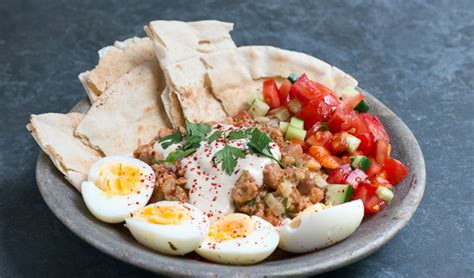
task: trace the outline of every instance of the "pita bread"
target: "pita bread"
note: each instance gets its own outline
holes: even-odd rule
[[[242,61],[250,72],[253,79],[264,79],[276,77],[286,78],[290,73],[296,73],[298,76],[306,72],[309,79],[320,83],[333,90],[339,95],[341,91],[348,87],[355,88],[358,83],[353,77],[345,73],[336,67],[332,66],[321,60],[307,54],[278,48],[270,46],[246,46],[237,48]]]
[[[334,67],[318,59],[303,53],[285,50],[269,46],[245,46],[237,49],[220,51],[208,54],[202,57],[207,69],[207,76],[214,95],[222,104],[225,110],[229,115],[233,115],[247,108],[247,102],[249,98],[257,92],[261,92],[263,79],[273,78],[280,79],[286,78],[292,72],[298,74],[306,73],[310,79],[321,83],[339,94],[344,89],[348,87],[355,88],[357,85],[357,81],[349,75]]]
[[[200,56],[204,53],[209,53],[221,49],[227,49],[236,47],[229,34],[233,29],[233,23],[221,22],[222,21],[208,20],[191,22],[173,21],[163,21],[159,20],[150,22],[145,28],[147,34],[154,41],[156,56],[160,62],[162,68],[191,58],[195,58]]]
[[[157,62],[145,62],[132,70],[118,80],[99,97],[90,109],[75,131],[75,135],[80,137],[92,147],[107,155],[129,155],[139,146],[152,140],[160,128],[170,126],[161,103],[160,95],[164,87],[163,76]]]
[[[218,100],[209,91],[205,78],[205,68],[199,58],[207,53],[211,53],[219,50],[237,48],[229,35],[233,28],[233,23],[210,20],[205,21],[188,22],[172,21],[154,21],[144,28],[149,37],[153,40],[155,47],[155,52],[166,79],[167,87],[162,95],[162,100],[165,106],[166,112],[174,127],[184,125],[185,118],[191,121],[209,121],[222,119],[226,114]]]
[[[96,151],[82,143],[81,140],[73,135],[74,131],[85,115],[78,113],[61,114],[53,113],[47,113],[39,115],[30,115],[30,123],[26,126],[38,144],[42,149],[50,158],[56,167],[64,174],[66,179],[79,191],[82,181],[86,180],[90,168],[93,163],[102,157],[97,151]]]
[[[147,38],[140,38],[134,37],[121,42],[117,41],[114,45],[105,47],[99,50],[99,61],[97,66],[92,70],[84,72],[78,76],[88,95],[91,103],[94,103],[98,97],[118,80],[118,79],[131,70],[142,63],[156,59],[154,55],[154,47],[152,41]]]

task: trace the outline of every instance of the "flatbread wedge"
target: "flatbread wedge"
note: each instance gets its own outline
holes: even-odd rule
[[[170,126],[160,99],[160,95],[164,87],[163,76],[157,62],[146,62],[136,67],[118,80],[99,97],[90,109],[75,131],[75,135],[84,140],[88,145],[106,155],[129,155],[139,146],[152,140],[156,136],[158,129]]]
[[[75,188],[80,191],[82,181],[86,180],[91,165],[101,157],[100,153],[84,144],[80,139],[74,136],[74,131],[84,116],[83,114],[79,113],[57,114],[59,113],[48,113],[39,115],[31,115],[27,128],[43,151],[48,155],[56,167]]]
[[[229,35],[233,28],[233,23],[210,20],[192,22],[170,21],[154,21],[145,26],[145,31],[154,43],[156,56],[165,75],[167,86],[162,95],[162,100],[167,114],[173,126],[183,126],[186,118],[191,121],[206,121],[220,119],[226,115],[218,100],[213,97],[206,86],[205,75],[205,70],[199,58],[203,55],[224,49],[237,48]]]
[[[345,88],[356,88],[357,82],[354,78],[335,67],[307,54],[281,49],[269,46],[244,46],[237,49],[224,50],[208,54],[202,57],[205,65],[210,87],[214,95],[222,104],[225,110],[229,115],[233,115],[242,110],[247,108],[249,98],[257,92],[261,92],[263,80],[271,78],[281,80],[287,77],[291,73],[295,73],[299,75],[306,73],[310,79],[318,82],[333,90],[339,95]]]
[[[78,77],[83,85],[87,93],[91,103],[94,103],[99,96],[111,86],[121,77],[134,68],[142,63],[156,59],[154,53],[154,49],[152,41],[147,38],[142,38],[135,37],[122,41],[118,41],[112,46],[105,47],[98,51],[99,57],[99,61],[96,67],[92,70],[81,73]]]

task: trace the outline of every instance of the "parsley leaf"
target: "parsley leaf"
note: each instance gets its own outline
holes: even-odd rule
[[[190,122],[186,120],[186,135],[187,137],[194,136],[198,136],[204,139],[211,130],[211,127],[207,124],[203,123],[195,124]]]
[[[200,145],[201,140],[202,142],[202,138],[199,136],[193,135],[191,136],[186,136],[186,139],[183,145],[182,149],[186,150],[189,149],[197,149]]]
[[[229,139],[235,140],[236,139],[242,139],[246,137],[247,137],[247,136],[243,130],[233,130],[235,131],[231,131],[228,135]]]
[[[220,130],[216,131],[208,137],[207,142],[210,143],[214,142],[215,141],[219,138],[221,137],[222,133],[222,131],[218,131]]]
[[[249,149],[252,153],[256,153],[272,159],[277,162],[280,166],[282,166],[281,162],[271,153],[269,144],[272,142],[271,138],[265,133],[256,128],[255,128],[251,130],[250,135],[250,140],[248,144]]]
[[[168,155],[165,161],[165,162],[172,163],[173,163],[195,152],[197,150],[193,148],[186,150],[178,149]]]
[[[181,131],[178,129],[176,133],[171,134],[160,139],[159,142],[165,150],[166,149],[171,145],[174,144],[176,144],[182,141],[183,137]]]
[[[241,149],[226,144],[223,149],[219,150],[221,151],[216,152],[214,157],[216,163],[222,163],[221,168],[228,174],[226,175],[231,175],[233,172],[237,164],[237,158],[243,158],[246,156],[245,155]]]

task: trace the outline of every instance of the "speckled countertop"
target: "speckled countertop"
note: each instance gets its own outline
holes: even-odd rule
[[[47,208],[36,187],[34,168],[39,149],[24,127],[30,113],[65,112],[85,96],[76,74],[94,66],[97,59],[96,50],[117,40],[143,34],[142,25],[153,19],[199,20],[211,18],[236,22],[232,35],[238,45],[267,44],[311,54],[339,67],[356,77],[362,87],[380,99],[404,120],[418,138],[425,156],[427,168],[427,185],[424,198],[415,216],[407,227],[378,252],[361,261],[322,276],[381,277],[474,277],[474,214],[473,210],[474,198],[473,172],[474,156],[474,1],[232,1],[127,1],[29,1],[3,0],[0,6],[0,277],[43,277],[152,276],[146,272],[108,257],[82,241],[68,230]]]

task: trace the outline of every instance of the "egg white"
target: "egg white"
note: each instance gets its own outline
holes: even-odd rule
[[[359,226],[364,216],[364,208],[361,200],[357,200],[331,207],[318,212],[310,211],[311,210],[302,212],[298,220],[296,218],[291,221],[285,221],[282,226],[278,228],[280,239],[279,248],[292,253],[303,253],[312,251],[326,247],[336,243],[350,236]],[[290,224],[292,221],[300,221],[299,225],[295,223]]]
[[[135,239],[142,244],[152,249],[165,254],[174,255],[182,255],[191,252],[199,246],[204,240],[208,232],[209,226],[209,221],[200,210],[190,204],[182,203],[175,201],[162,201],[146,206],[170,206],[185,207],[189,213],[190,218],[182,223],[165,225],[152,223],[141,217],[135,216],[125,219],[126,226],[130,231]]]
[[[244,238],[239,238],[218,242],[212,241],[208,238],[195,250],[199,255],[210,261],[226,264],[241,265],[245,265],[257,263],[268,257],[277,248],[279,240],[279,235],[273,225],[259,217],[253,215],[251,219],[256,222],[256,227],[254,231]]]
[[[145,206],[151,197],[154,187],[155,178],[153,169],[145,163],[137,159],[131,157],[117,156],[109,156],[99,160],[92,166],[88,177],[88,181],[83,182],[81,186],[81,192],[85,203],[90,212],[98,219],[107,223],[119,223],[124,221],[134,211]],[[95,185],[99,177],[99,171],[104,164],[113,162],[121,162],[141,168],[143,175],[143,183],[129,194],[125,195],[113,195],[101,189]]]

